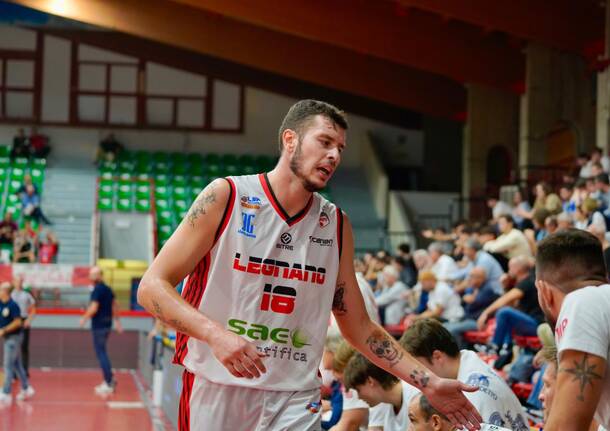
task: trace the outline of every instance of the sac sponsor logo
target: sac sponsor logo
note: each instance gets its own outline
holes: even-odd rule
[[[334,243],[334,239],[317,238],[319,237],[310,236],[309,239],[310,243],[318,246],[325,247],[332,247]]]
[[[252,323],[238,319],[230,319],[228,322],[228,329],[238,335],[243,336],[253,341],[269,341],[274,344],[271,346],[257,346],[257,350],[264,353],[269,357],[279,359],[306,362],[307,358],[306,352],[298,350],[310,345],[309,337],[305,331],[299,328],[291,330],[284,327],[272,328],[262,324]]]
[[[294,247],[291,243],[292,241],[292,236],[291,234],[286,232],[287,233],[283,233],[280,237],[280,242],[275,245],[277,249],[293,251]]]

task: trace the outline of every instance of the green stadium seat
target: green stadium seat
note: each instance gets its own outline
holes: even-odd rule
[[[221,172],[220,165],[218,164],[209,164],[205,166],[205,173],[210,177],[219,177],[221,176]]]
[[[244,175],[253,175],[258,173],[258,171],[257,167],[253,164],[247,164],[243,165],[240,165],[241,169],[241,173]]]
[[[131,199],[125,198],[119,198],[117,202],[117,210],[121,211],[122,212],[131,212],[133,209],[133,202]]]
[[[202,155],[198,153],[190,153],[189,155],[188,153],[187,159],[190,165],[201,164],[203,164],[204,160]]]
[[[159,224],[158,229],[158,235],[163,238],[169,238],[173,232],[173,228],[171,224]]]
[[[185,199],[175,199],[174,202],[174,209],[176,213],[179,213],[183,211],[187,211],[188,209],[188,205]]]
[[[8,172],[7,168],[0,167],[0,181],[4,181],[7,177],[8,176]]]
[[[5,211],[6,212],[11,212],[13,215],[13,220],[15,221],[20,219],[21,217],[21,211],[22,213],[20,206],[6,206]]]
[[[47,161],[43,158],[33,158],[30,163],[32,167],[34,167],[43,170],[46,168]]]
[[[10,147],[8,146],[0,146],[0,157],[6,157],[10,156]]]
[[[151,208],[151,203],[150,199],[138,199],[137,198],[135,207],[136,211],[141,212],[150,212]]]
[[[253,156],[248,154],[244,154],[237,157],[237,162],[238,164],[243,166],[246,165],[254,165],[255,161]]]
[[[100,163],[99,168],[100,171],[106,170],[115,171],[117,168],[117,163],[112,161],[104,161]]]
[[[188,159],[186,154],[177,152],[172,152],[174,153],[171,153],[169,158],[172,164],[176,165],[177,164],[187,164]]]
[[[8,194],[6,200],[6,205],[9,206],[14,207],[18,205],[20,201],[20,198],[15,194]]]
[[[114,178],[114,173],[113,171],[105,170],[107,171],[102,171],[100,174],[101,178],[104,179],[110,180],[110,179]]]
[[[30,174],[32,178],[33,183],[37,184],[41,184],[44,180],[44,170],[36,167],[34,167],[30,169]]]
[[[173,165],[172,171],[174,175],[183,175],[181,176],[187,175],[190,171],[190,166],[184,163],[178,163]]]
[[[123,160],[118,163],[118,168],[120,172],[131,171],[133,171],[135,167],[135,164],[130,160]]]
[[[20,188],[22,184],[22,181],[18,180],[11,180],[9,183],[9,193],[11,194],[15,194]]]
[[[150,152],[140,150],[133,153],[132,161],[133,159],[136,163],[137,164],[150,164],[151,160],[152,160],[152,156]]]
[[[0,167],[7,168],[10,166],[10,158],[8,157],[3,156],[1,157],[0,158]]]
[[[123,150],[118,153],[117,158],[118,161],[128,161],[132,159],[133,155],[130,151],[124,150]]]
[[[119,179],[123,181],[132,179],[132,173],[130,172],[123,172],[119,174]]]
[[[162,162],[166,162],[168,161],[170,157],[168,153],[157,151],[152,154],[152,157],[153,163]]]
[[[129,182],[121,182],[118,184],[117,193],[119,198],[122,199],[131,199],[131,198],[133,194],[133,184]]]
[[[206,154],[204,158],[205,164],[205,165],[209,165],[213,164],[218,165],[220,164],[220,157],[218,154],[212,153],[208,153],[210,154]]]
[[[100,198],[104,197],[105,198],[112,198],[114,195],[114,187],[113,183],[102,181],[104,182],[100,182],[99,189],[99,194]]]
[[[198,196],[201,191],[201,189],[195,188],[191,188],[191,190],[190,197],[193,202]]]
[[[238,158],[236,155],[232,154],[225,154],[220,157],[220,164],[225,166],[230,165],[237,165],[238,163]]]
[[[158,199],[168,199],[171,195],[169,187],[165,186],[156,186],[154,190],[155,198]]]
[[[157,215],[158,223],[163,224],[172,224],[173,222],[173,212],[169,210],[160,210],[162,211],[158,211]]]
[[[186,187],[178,186],[177,186],[173,188],[172,195],[174,199],[175,200],[184,200],[188,199],[188,191]]]
[[[187,216],[188,210],[184,209],[183,211],[182,209],[177,211],[176,211],[175,215],[177,220],[181,221]]]
[[[187,185],[188,181],[187,182],[187,177],[183,175],[175,175],[172,180],[172,185],[175,186],[181,186],[183,187]]]
[[[24,168],[28,166],[28,162],[29,162],[28,158],[24,157],[17,157],[13,159],[12,166],[15,167],[19,167],[24,169]]]
[[[25,173],[25,171],[23,168],[19,167],[13,167],[11,170],[11,179],[16,180],[22,181],[24,177]]]
[[[151,188],[150,184],[144,183],[138,183],[136,187],[136,197],[139,199],[144,199],[142,198],[150,199],[151,192]]]
[[[113,209],[113,202],[111,198],[104,197],[100,197],[98,200],[98,209],[101,211],[112,211]]]
[[[169,201],[166,199],[158,199],[155,201],[156,205],[157,212],[164,211],[162,210],[167,210],[170,208]]]
[[[142,181],[152,179],[152,177],[150,174],[141,172],[139,173],[137,173],[136,178],[137,180]]]
[[[225,176],[233,176],[238,175],[241,173],[240,169],[237,164],[225,164],[223,170]]]
[[[154,162],[154,171],[158,173],[168,173],[170,168],[170,164],[165,160],[161,161],[158,161]]]
[[[169,176],[167,174],[159,173],[157,174],[156,174],[154,178],[155,182],[155,186],[168,186],[170,182]]]
[[[206,176],[200,175],[193,175],[190,180],[190,186],[193,188],[199,189],[203,189],[208,183],[208,179]]]
[[[191,164],[190,169],[190,174],[193,175],[201,175],[205,174],[205,166],[204,162],[200,162],[202,163],[197,163]]]

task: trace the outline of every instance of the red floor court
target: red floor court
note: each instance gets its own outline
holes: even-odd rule
[[[173,429],[157,410],[153,410],[153,414],[158,416],[153,420],[149,411],[147,399],[143,399],[142,392],[138,377],[132,372],[116,372],[115,377],[118,383],[116,393],[106,399],[95,394],[93,388],[101,382],[100,370],[65,370],[55,369],[46,371],[36,369],[31,371],[31,383],[37,392],[32,399],[24,402],[13,401],[12,406],[0,408],[0,431],[112,431],[134,430],[143,431],[169,431]],[[17,393],[16,385],[13,394]]]

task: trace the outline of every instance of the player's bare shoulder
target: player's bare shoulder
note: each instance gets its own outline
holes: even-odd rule
[[[218,178],[205,187],[194,201],[185,218],[185,224],[192,229],[197,229],[203,223],[207,224],[213,220],[220,220],[225,209],[229,198],[231,194],[231,188],[227,179]]]

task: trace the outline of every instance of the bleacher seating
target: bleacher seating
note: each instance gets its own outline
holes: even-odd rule
[[[158,240],[159,248],[165,243],[187,212],[193,200],[207,184],[217,178],[232,175],[253,174],[270,170],[275,166],[277,158],[264,155],[259,156],[209,153],[205,155],[192,154],[138,151],[132,152],[124,151],[116,162],[103,162],[99,168],[99,181],[97,207],[99,211],[142,212],[150,212],[154,206],[156,213]],[[330,199],[330,193],[325,190],[324,195]]]

